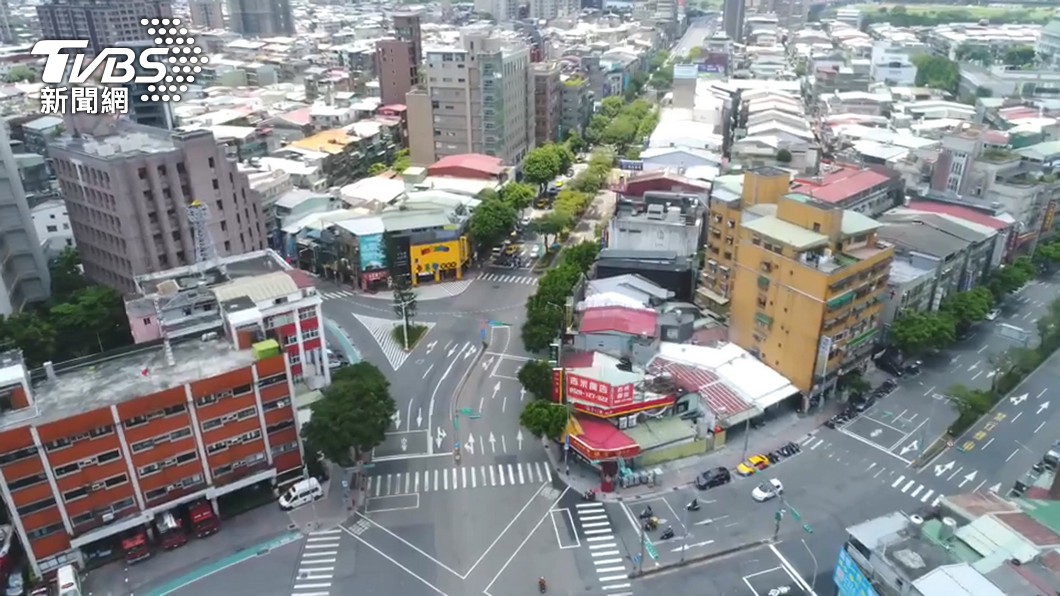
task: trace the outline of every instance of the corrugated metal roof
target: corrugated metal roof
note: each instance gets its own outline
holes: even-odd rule
[[[284,271],[239,279],[211,288],[220,303],[240,297],[245,296],[257,303],[269,302],[283,296],[287,296],[297,293],[299,289],[295,281]]]
[[[976,570],[966,563],[962,563],[939,567],[913,582],[915,589],[924,596],[1006,596],[1003,592]]]

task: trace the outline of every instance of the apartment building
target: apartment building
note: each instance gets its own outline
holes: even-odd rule
[[[563,141],[572,130],[581,136],[592,115],[593,101],[588,79],[577,75],[567,76],[561,75],[561,81],[560,94],[561,98],[560,117],[560,129],[559,138]]]
[[[264,249],[266,238],[260,210],[249,190],[247,179],[210,132],[203,130],[171,131],[119,121],[54,139],[48,147],[87,277],[125,292],[136,291],[135,277],[196,262],[196,241],[186,208],[196,200],[210,210],[209,233],[219,257]]]
[[[903,187],[900,181],[884,173],[847,164],[831,164],[823,163],[820,167],[819,175],[811,177],[796,177],[791,188],[792,192],[805,194],[818,201],[829,203],[843,209],[848,209],[873,217],[883,213],[901,203]]]
[[[1043,64],[1054,69],[1060,69],[1060,20],[1052,20],[1042,28],[1036,47],[1036,51]]]
[[[7,409],[0,414],[0,492],[36,576],[63,565],[77,563],[120,547],[121,537],[150,523],[157,515],[206,498],[218,512],[218,498],[246,487],[275,485],[300,477],[303,463],[293,400],[296,373],[282,347],[286,325],[269,327],[269,318],[253,302],[270,298],[275,305],[281,303],[304,330],[319,329],[320,301],[309,278],[296,282],[292,275],[290,284],[277,285],[275,280],[241,280],[244,285],[217,296],[222,306],[214,329],[204,334],[153,342],[122,353],[108,353],[70,363],[45,363],[42,370],[29,370],[17,349],[0,355],[0,394]],[[323,338],[313,339],[323,350]]]
[[[560,136],[560,123],[562,110],[561,84],[559,67],[554,63],[533,63],[534,92],[535,132],[534,136],[536,145],[543,145],[554,141],[563,140]]]
[[[894,248],[878,239],[879,223],[864,215],[815,200],[806,195],[791,193],[779,198],[775,204],[758,204],[744,208],[737,233],[739,247],[733,273],[729,339],[752,353],[797,386],[807,401],[812,394],[821,394],[842,375],[858,367],[870,353],[879,329],[879,318]]]
[[[392,39],[384,39],[376,42],[376,70],[378,74],[380,87],[380,96],[384,105],[404,104],[406,94],[420,83],[419,69],[423,59],[420,18],[419,13],[394,13],[392,17],[396,37]]]
[[[174,16],[170,0],[49,0],[35,7],[41,28],[41,39],[73,39],[86,40],[90,43],[85,53],[94,54],[119,42],[132,42],[147,38],[146,29],[139,21],[144,18],[166,18]]]
[[[488,14],[498,23],[502,23],[512,21],[519,18],[519,8],[520,4],[515,0],[475,0],[475,13]]]
[[[721,176],[715,179],[711,192],[709,204],[706,245],[707,257],[696,296],[701,305],[720,315],[728,313],[732,295],[737,253],[739,249],[739,230],[745,209],[756,209],[760,205],[774,205],[783,196],[789,192],[790,175],[787,171],[771,167],[760,167],[747,171],[743,175]]]
[[[225,28],[225,24],[223,12],[223,0],[189,0],[188,6],[191,22],[196,28],[204,30],[220,30]]]
[[[408,107],[410,155],[414,164],[426,166],[446,156],[476,153],[500,158],[508,165],[519,164],[534,144],[534,86],[529,47],[520,37],[483,24],[461,30],[459,47],[427,51],[426,57],[427,88],[410,93],[406,101]]]
[[[743,42],[747,0],[725,0],[723,6],[723,31],[730,39],[738,43]]]
[[[286,36],[295,35],[295,24],[289,0],[227,0],[229,29],[246,37],[263,37]]]
[[[50,294],[50,273],[41,246],[41,241],[36,232],[31,212],[5,126],[0,126],[0,318],[20,312],[27,306],[47,300]]]
[[[529,5],[529,15],[531,19],[537,19],[552,20],[563,17],[580,10],[580,3],[570,0],[530,0]]]

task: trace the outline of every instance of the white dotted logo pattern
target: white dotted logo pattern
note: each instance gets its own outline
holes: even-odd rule
[[[162,82],[146,87],[149,94],[140,95],[141,101],[180,101],[180,94],[188,90],[187,84],[195,83],[195,75],[201,72],[201,65],[208,63],[208,58],[202,55],[202,49],[194,45],[195,39],[191,37],[187,28],[181,27],[181,19],[144,19],[139,22],[147,28],[148,35],[152,36],[156,46],[169,46],[170,54],[168,58],[169,66],[169,73]]]

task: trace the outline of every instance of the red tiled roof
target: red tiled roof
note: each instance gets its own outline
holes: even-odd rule
[[[491,175],[500,175],[504,170],[501,159],[482,154],[469,153],[444,157],[433,164],[429,169],[433,174],[433,170],[445,168],[463,168],[480,172]]]
[[[648,367],[648,372],[653,374],[670,373],[675,383],[686,392],[697,392],[702,395],[710,409],[721,418],[727,418],[745,411],[751,409],[751,405],[747,403],[729,388],[724,383],[715,373],[707,369],[678,363],[657,356]]]
[[[639,449],[639,445],[631,438],[609,422],[586,416],[577,416],[577,421],[583,432],[577,436],[572,436],[572,441],[580,442],[591,450],[608,451],[617,451],[627,449]]]
[[[907,205],[908,209],[925,212],[947,215],[988,227],[997,231],[1004,230],[1010,226],[1006,222],[980,212],[976,210],[958,205],[925,201],[912,201]]]
[[[584,351],[572,349],[564,349],[562,362],[564,369],[569,369],[588,368],[593,366],[596,352],[592,351]]]
[[[792,191],[810,195],[813,199],[829,203],[839,203],[854,196],[887,182],[889,178],[885,175],[871,170],[862,170],[852,167],[844,167],[822,177],[820,181],[807,179],[796,178]]]
[[[614,332],[638,336],[655,337],[657,316],[655,311],[622,307],[597,307],[587,309],[583,312],[579,327],[580,333],[595,333]]]
[[[1006,132],[994,130],[988,130],[983,135],[984,142],[996,145],[1008,145],[1009,141],[1009,134]]]
[[[1001,118],[1009,122],[1024,119],[1036,118],[1040,115],[1038,109],[1024,106],[1011,106],[1013,107],[999,109],[998,114]]]
[[[403,104],[389,104],[380,107],[379,110],[391,110],[400,112],[407,111],[407,106]]]
[[[1038,547],[1054,547],[1060,544],[1060,535],[1048,527],[1041,524],[1023,512],[995,514],[997,519]]]

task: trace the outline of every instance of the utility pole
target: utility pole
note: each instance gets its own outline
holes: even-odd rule
[[[408,332],[408,321],[406,311],[407,302],[399,302],[402,314],[404,348],[406,351],[409,349]]]
[[[749,446],[750,426],[751,418],[747,418],[745,425],[745,438],[743,446],[743,452],[741,460],[746,460]]]
[[[645,553],[646,536],[645,535],[645,523],[641,519],[640,530],[640,549],[638,561],[638,576],[643,575],[643,564]]]

